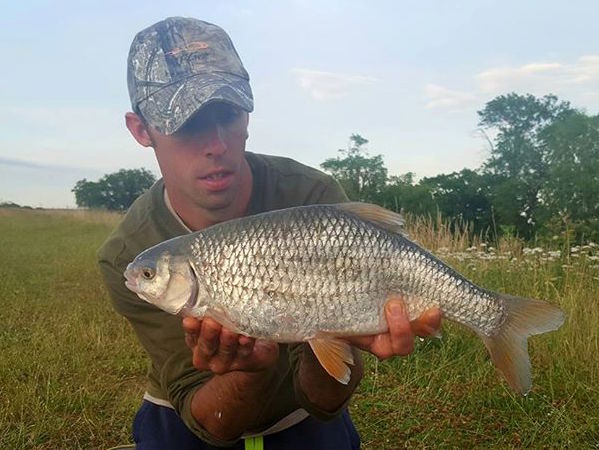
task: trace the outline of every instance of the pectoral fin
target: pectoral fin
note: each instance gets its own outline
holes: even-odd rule
[[[351,374],[351,370],[347,364],[354,365],[353,353],[350,345],[340,340],[332,338],[315,338],[308,341],[316,357],[326,372],[342,384],[348,384]]]

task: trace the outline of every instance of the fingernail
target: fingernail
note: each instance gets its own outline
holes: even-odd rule
[[[401,303],[394,302],[389,305],[389,311],[391,316],[399,316],[403,315],[405,311],[404,307],[402,303]]]

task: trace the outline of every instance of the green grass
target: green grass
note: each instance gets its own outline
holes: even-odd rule
[[[414,236],[441,255],[463,273],[485,287],[518,295],[550,299],[561,305],[569,317],[560,331],[532,338],[529,346],[533,365],[533,391],[526,397],[513,395],[489,361],[481,341],[459,326],[445,323],[443,338],[420,341],[413,356],[381,362],[367,356],[366,376],[351,403],[351,410],[366,449],[438,448],[599,448],[599,270],[594,247],[558,258],[547,258],[541,252],[526,256],[518,242],[503,243],[498,254],[481,247],[466,252],[467,240],[434,233],[423,224],[412,224]],[[95,252],[117,221],[119,216],[101,213],[0,210],[0,431],[0,449],[103,449],[130,441],[130,425],[144,389],[146,359],[128,324],[113,312],[95,264]]]

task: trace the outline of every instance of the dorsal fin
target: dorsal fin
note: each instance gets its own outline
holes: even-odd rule
[[[374,204],[358,202],[349,202],[335,205],[338,208],[346,211],[357,216],[363,220],[371,222],[384,229],[393,233],[399,234],[408,237],[404,227],[405,221],[401,215]]]

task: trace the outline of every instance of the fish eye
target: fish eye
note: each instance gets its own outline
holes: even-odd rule
[[[153,279],[155,275],[155,271],[153,269],[149,268],[143,268],[142,271],[142,275],[145,279],[149,280]]]

